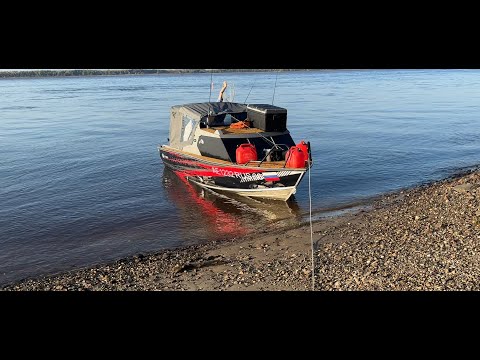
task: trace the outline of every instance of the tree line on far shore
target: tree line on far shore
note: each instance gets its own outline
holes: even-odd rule
[[[209,73],[232,72],[266,72],[289,71],[297,71],[301,69],[112,69],[108,70],[98,69],[57,70],[54,69],[44,70],[37,69],[33,70],[12,70],[0,71],[0,78],[23,77],[36,77],[83,76],[97,76],[120,75],[141,75],[170,74],[193,73]]]

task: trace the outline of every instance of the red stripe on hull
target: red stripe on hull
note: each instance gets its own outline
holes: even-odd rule
[[[167,158],[163,158],[164,162],[169,162],[181,165],[184,165],[194,167],[191,169],[187,168],[181,170],[190,175],[207,176],[216,177],[233,176],[241,174],[254,173],[260,173],[266,171],[258,168],[239,167],[228,165],[216,164],[203,162],[199,159],[193,159],[178,153],[161,150],[167,154]]]

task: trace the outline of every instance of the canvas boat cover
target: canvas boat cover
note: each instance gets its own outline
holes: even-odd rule
[[[243,104],[228,102],[206,102],[202,103],[195,103],[172,106],[171,108],[170,125],[170,132],[169,137],[171,146],[178,149],[181,149],[190,142],[190,135],[192,136],[200,122],[205,122],[208,116],[215,116],[225,114],[233,114],[246,112],[247,108],[247,104]]]
[[[173,106],[172,111],[176,110],[186,114],[197,120],[199,120],[208,115],[216,115],[232,113],[238,113],[246,111],[248,105],[243,104],[228,102],[207,102],[203,103],[196,103]]]

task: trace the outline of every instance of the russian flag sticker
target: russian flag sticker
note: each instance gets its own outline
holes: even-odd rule
[[[267,181],[280,181],[280,179],[277,174],[278,173],[264,173],[264,179]]]

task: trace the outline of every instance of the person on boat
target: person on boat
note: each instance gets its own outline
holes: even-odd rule
[[[220,91],[219,96],[217,100],[217,102],[223,102],[223,96],[225,89],[226,91],[227,86],[227,82],[225,81],[224,80],[223,85]]]

